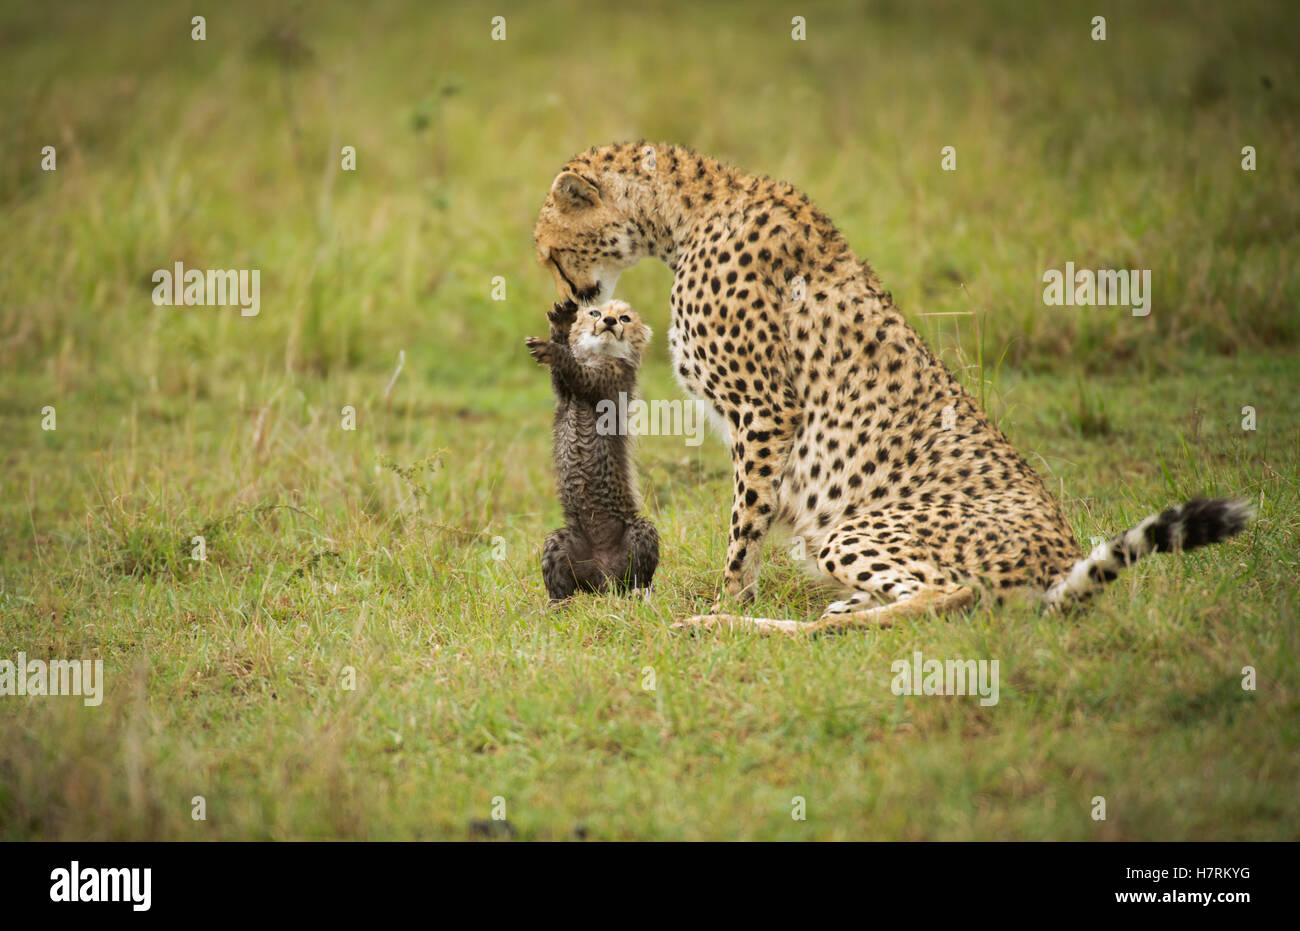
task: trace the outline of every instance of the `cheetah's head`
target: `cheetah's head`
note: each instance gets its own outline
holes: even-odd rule
[[[557,176],[540,211],[534,234],[539,262],[551,270],[560,296],[581,304],[595,304],[611,299],[620,273],[641,259],[631,237],[628,217],[617,206],[611,192],[602,190],[592,178],[567,170]]]
[[[638,368],[653,332],[627,303],[615,299],[596,307],[588,307],[581,309],[570,331],[570,346],[578,357],[607,356],[626,359]]]

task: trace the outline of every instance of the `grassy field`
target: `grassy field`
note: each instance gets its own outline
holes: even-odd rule
[[[0,839],[465,839],[502,808],[519,839],[1297,839],[1300,771],[1300,406],[1296,363],[1300,331],[1300,73],[1292,46],[1300,18],[1289,4],[1044,4],[940,4],[550,5],[238,3],[210,5],[204,42],[191,40],[190,6],[164,3],[0,3],[0,532],[0,658],[102,658],[107,686],[97,708],[72,697],[0,697]],[[555,294],[532,254],[531,227],[550,180],[569,154],[593,144],[640,137],[678,142],[800,185],[835,219],[910,316],[1047,479],[1085,543],[1194,494],[1243,495],[1261,502],[1261,519],[1235,542],[1130,570],[1085,612],[1062,620],[1014,604],[818,642],[671,635],[667,625],[712,603],[722,570],[730,483],[726,450],[663,436],[640,441],[642,483],[664,547],[653,601],[593,598],[548,611],[537,565],[543,533],[561,521],[549,464],[550,385],[523,348]],[[1152,311],[1043,306],[1041,274],[1065,264],[1152,270]],[[892,695],[890,664],[915,652],[1000,661],[1000,700]],[[180,260],[189,268],[260,268],[262,311],[153,305],[151,274]],[[669,271],[646,262],[619,285],[658,333],[641,381],[647,398],[678,398],[665,353]],[[760,578],[759,614],[813,619],[829,599],[773,537]],[[1098,11],[1108,15],[1106,42],[1088,38]],[[807,41],[791,40],[792,15],[806,17]],[[493,14],[506,17],[506,41],[491,41]],[[957,171],[940,170],[945,145],[957,148]],[[1244,145],[1256,147],[1258,170],[1241,170]],[[339,170],[345,145],[356,147],[356,171]],[[56,148],[57,171],[41,170],[42,147]],[[207,561],[191,559],[193,536],[205,537]]]

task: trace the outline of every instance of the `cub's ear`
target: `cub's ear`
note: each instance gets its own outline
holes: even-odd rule
[[[576,210],[596,206],[599,201],[599,190],[593,183],[575,173],[567,171],[558,175],[553,183],[551,192],[558,207],[562,210]]]

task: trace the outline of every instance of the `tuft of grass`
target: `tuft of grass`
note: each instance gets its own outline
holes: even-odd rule
[[[1067,414],[1068,425],[1081,436],[1087,438],[1098,438],[1108,436],[1111,432],[1112,427],[1104,395],[1093,390],[1080,379],[1076,383],[1075,405]]]

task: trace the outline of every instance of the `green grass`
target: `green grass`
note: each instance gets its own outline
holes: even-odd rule
[[[1127,5],[1108,14],[1108,41],[1089,41],[1090,6],[859,4],[720,8],[474,5],[224,4],[208,13],[208,41],[190,42],[190,8],[153,4],[2,4],[0,51],[12,76],[0,89],[0,657],[103,658],[105,700],[0,698],[0,837],[14,839],[463,838],[500,795],[522,839],[1293,839],[1298,837],[1300,404],[1296,391],[1299,205],[1295,13],[1269,4]],[[534,214],[559,164],[589,144],[642,136],[677,141],[800,185],[835,219],[904,309],[1056,490],[1084,543],[1190,495],[1241,494],[1262,501],[1261,519],[1233,543],[1137,566],[1085,611],[1062,620],[1015,603],[817,642],[670,635],[667,624],[712,602],[723,562],[730,480],[725,450],[658,436],[640,441],[641,475],[665,554],[652,602],[590,597],[559,613],[547,610],[537,564],[542,535],[560,521],[549,465],[550,386],[522,349],[554,294],[530,247]],[[1152,315],[1041,304],[1041,272],[1063,265],[1152,268]],[[263,312],[152,306],[148,275],[179,260],[192,267],[261,268]],[[890,663],[920,649],[926,657],[998,659],[1001,701],[892,695]],[[646,397],[677,398],[666,355],[668,270],[647,262],[619,284],[659,334],[642,377]],[[759,614],[812,619],[828,599],[773,537],[760,578]],[[357,146],[357,172],[335,172],[341,145]],[[507,16],[507,42],[488,41],[492,14]],[[808,17],[808,42],[789,40],[793,13]],[[57,146],[58,172],[39,171],[41,146]],[[958,171],[939,171],[941,146],[957,146]],[[1245,144],[1258,148],[1259,171],[1240,171]],[[189,558],[194,535],[206,537],[208,561]],[[58,430],[40,430],[43,406],[56,407]],[[508,301],[490,300],[493,277],[506,278]],[[1241,689],[1242,666],[1256,667],[1258,690]],[[190,819],[193,796],[207,799],[207,821]],[[1241,430],[1244,405],[1257,409],[1258,430]],[[357,409],[357,430],[340,429],[344,405]],[[807,821],[791,820],[793,796],[806,799]],[[1096,795],[1107,798],[1107,820],[1089,817]]]

